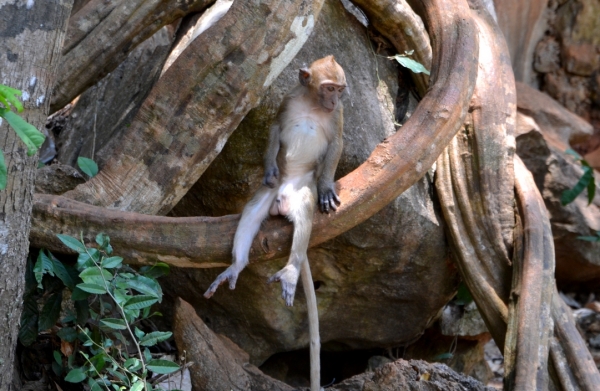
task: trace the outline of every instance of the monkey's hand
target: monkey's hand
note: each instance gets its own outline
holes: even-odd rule
[[[219,286],[223,284],[225,281],[229,281],[229,289],[235,289],[237,279],[239,275],[240,271],[232,265],[219,275],[204,294],[204,297],[208,299],[215,293]]]
[[[299,270],[294,264],[289,264],[282,269],[271,277],[269,278],[268,283],[279,281],[281,282],[282,290],[282,297],[286,303],[287,306],[293,306],[293,304],[297,283],[299,276]]]
[[[265,172],[263,181],[263,185],[264,185],[270,188],[274,188],[278,183],[279,175],[279,170],[277,165],[276,164],[272,164],[265,169]]]
[[[335,183],[331,182],[326,184],[319,183],[317,187],[319,200],[319,204],[321,212],[325,213],[329,213],[330,207],[333,211],[337,211],[337,205],[341,204],[341,201],[335,191],[334,184]]]

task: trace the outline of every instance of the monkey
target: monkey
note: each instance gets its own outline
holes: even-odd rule
[[[287,306],[292,306],[298,279],[301,274],[308,308],[311,344],[311,391],[320,390],[318,317],[314,287],[307,256],[307,252],[315,206],[317,202],[322,213],[336,211],[341,202],[334,185],[334,175],[342,152],[343,108],[341,97],[346,87],[346,80],[344,71],[331,55],[315,61],[308,68],[304,67],[299,70],[299,84],[286,95],[270,128],[268,145],[264,160],[264,177],[260,188],[244,208],[234,237],[232,265],[219,275],[203,295],[209,299],[220,285],[228,281],[230,289],[234,289],[239,275],[248,263],[249,251],[262,222],[269,215],[283,215],[293,223],[293,240],[287,265],[268,279],[268,283],[281,282],[282,296]]]

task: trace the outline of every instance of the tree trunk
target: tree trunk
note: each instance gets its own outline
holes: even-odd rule
[[[73,0],[48,0],[33,2],[16,2],[0,0],[0,62],[2,69],[0,83],[22,90],[25,109],[23,116],[25,120],[40,129],[44,126],[49,105],[50,88],[55,80],[60,50],[64,38]],[[0,390],[11,390],[14,356],[22,305],[22,296],[24,288],[24,273],[29,243],[29,231],[37,156],[28,157],[26,148],[4,120],[0,125],[0,148],[4,151],[8,170],[7,188],[0,193],[0,304],[3,314],[0,318],[0,334],[2,338],[0,345]]]

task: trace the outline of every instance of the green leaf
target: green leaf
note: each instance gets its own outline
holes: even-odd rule
[[[593,170],[592,172],[592,177],[590,181],[587,186],[588,196],[588,206],[591,205],[595,196],[596,189],[595,180],[593,174]]]
[[[77,160],[77,164],[82,171],[91,178],[98,174],[98,167],[96,163],[91,159],[84,157],[79,156]]]
[[[57,236],[62,242],[64,244],[69,248],[79,253],[85,253],[86,249],[85,245],[75,238],[70,236],[61,234],[57,234]]]
[[[121,267],[123,259],[124,258],[117,256],[113,256],[115,257],[106,258],[102,260],[101,266],[106,269],[117,268]]]
[[[449,359],[453,357],[453,354],[448,352],[449,353],[446,353],[440,354],[434,357],[434,361],[437,361]]]
[[[107,247],[110,243],[110,239],[108,235],[104,233],[100,233],[96,235],[95,240],[98,245],[102,248],[103,248]]]
[[[4,190],[6,188],[7,184],[7,167],[5,161],[4,155],[1,149],[0,150],[0,190]]]
[[[50,295],[45,303],[41,312],[40,312],[38,328],[39,331],[43,331],[48,329],[54,326],[60,317],[60,313],[62,301],[62,291]]]
[[[18,112],[22,112],[23,108],[22,104],[16,96],[22,96],[22,91],[7,86],[0,83],[0,100],[4,105],[6,109],[10,109],[10,103],[16,108]]]
[[[163,262],[158,262],[151,266],[144,266],[140,269],[140,273],[147,277],[156,279],[162,276],[168,275],[170,271],[169,265]]]
[[[137,338],[140,339],[144,337],[145,335],[145,333],[137,327],[135,327],[134,332]]]
[[[67,375],[64,380],[73,383],[77,383],[81,382],[87,378],[87,376],[85,372],[85,368],[79,367],[80,368],[75,368],[70,371]]]
[[[600,236],[578,236],[577,239],[585,241],[594,242],[600,242]]]
[[[179,369],[179,365],[171,361],[162,359],[153,359],[148,362],[146,366],[149,370],[155,373],[162,374],[168,374],[174,372]]]
[[[584,167],[584,173],[577,183],[572,189],[566,190],[562,193],[561,198],[561,202],[563,206],[568,204],[574,201],[577,196],[585,189],[593,178],[593,169],[586,167]]]
[[[77,338],[78,334],[74,327],[64,327],[57,332],[58,337],[63,341],[72,342]]]
[[[134,372],[142,368],[142,361],[136,358],[130,358],[125,361],[124,365],[129,371]]]
[[[91,283],[83,283],[77,285],[78,288],[86,292],[88,292],[94,294],[104,294],[108,291],[104,288],[105,287],[100,285]]]
[[[64,285],[70,289],[71,291],[75,289],[75,284],[62,262],[55,258],[50,254],[52,268],[57,277],[62,281]]]
[[[113,376],[117,378],[125,385],[129,385],[130,383],[129,379],[124,375],[116,370],[112,368],[107,368],[107,371]],[[141,365],[140,363],[140,367],[141,369]]]
[[[570,148],[566,150],[565,149],[565,153],[574,157],[578,160],[582,160],[583,159],[581,155],[574,150]]]
[[[106,318],[102,320],[101,319],[100,323],[105,326],[111,329],[120,330],[125,330],[127,327],[125,321],[121,319],[113,318]]]
[[[95,265],[94,261],[98,262],[100,258],[100,252],[96,249],[92,248],[87,251],[79,254],[76,266],[76,270],[82,271],[90,267],[96,266]]]
[[[401,55],[396,55],[392,57],[398,62],[398,63],[404,67],[409,69],[414,73],[423,73],[427,75],[430,75],[430,73],[423,65],[416,61],[408,57]]]
[[[24,305],[20,320],[19,339],[24,346],[28,346],[36,341],[38,333],[38,322],[39,312],[36,300],[33,294],[29,294],[24,297]]]
[[[146,362],[148,362],[152,360],[152,356],[149,349],[146,347],[143,352],[144,357]]]
[[[88,303],[87,300],[79,300],[74,302],[77,315],[77,324],[82,325],[84,325],[88,320],[90,316],[90,308]]]
[[[458,287],[455,303],[459,305],[466,305],[470,304],[473,300],[473,298],[465,283],[461,282]]]
[[[148,295],[138,295],[140,296],[135,296],[128,300],[124,305],[124,309],[135,309],[139,310],[144,308],[150,306],[158,301],[156,297]]]
[[[90,295],[90,293],[86,292],[85,292],[76,286],[75,286],[71,295],[71,300],[74,301],[78,301],[87,299]]]
[[[81,272],[78,276],[87,284],[98,284],[103,286],[105,280],[108,281],[112,280],[113,276],[108,270],[103,269],[99,269],[96,267],[90,267]]]
[[[43,289],[42,281],[43,279],[43,275],[47,273],[53,275],[53,267],[51,259],[47,256],[43,250],[40,250],[37,260],[34,266],[33,273],[34,271],[35,278],[38,284],[37,286],[39,289]]]
[[[53,351],[53,356],[57,364],[62,365],[62,358],[60,352],[56,350]]]
[[[52,362],[52,369],[54,373],[58,376],[62,377],[63,369],[62,365],[59,364],[55,362]]]
[[[90,391],[105,391],[105,388],[102,387],[101,383],[95,380],[96,379],[89,378],[88,380],[88,384],[90,387]]]
[[[4,113],[0,108],[0,116],[4,117],[17,134],[25,144],[28,150],[28,155],[30,156],[34,155],[44,142],[45,136],[32,125],[28,123],[17,114],[11,111],[4,110]]]
[[[96,370],[97,372],[101,372],[104,368],[106,361],[106,353],[103,351],[100,353],[91,358],[90,361]]]
[[[162,291],[160,285],[154,280],[150,278],[141,275],[137,275],[131,279],[127,280],[122,280],[118,286],[122,288],[126,288],[133,289],[143,294],[153,296],[160,301],[162,298]]]
[[[137,380],[130,389],[130,391],[141,391],[144,387],[144,382],[141,380]]]
[[[152,332],[147,334],[139,340],[140,345],[145,346],[153,346],[160,342],[164,341],[168,339],[172,336],[172,332],[160,332],[156,331],[158,332]]]

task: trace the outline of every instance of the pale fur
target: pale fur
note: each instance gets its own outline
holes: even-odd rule
[[[288,306],[292,306],[298,279],[302,273],[303,285],[308,302],[311,344],[311,391],[320,390],[319,359],[320,340],[318,330],[318,315],[315,292],[307,257],[307,252],[312,226],[315,205],[319,202],[322,211],[329,213],[329,208],[336,210],[339,200],[334,187],[334,174],[341,154],[343,121],[340,96],[346,84],[344,72],[331,56],[314,62],[309,69],[300,70],[300,85],[293,89],[284,99],[276,120],[271,127],[268,146],[265,156],[265,177],[262,186],[244,209],[234,239],[232,265],[217,277],[206,292],[205,297],[210,298],[222,283],[228,280],[230,289],[234,289],[239,274],[248,263],[251,246],[263,220],[270,214],[286,216],[294,225],[292,246],[286,266],[270,278],[268,282],[281,281],[283,298]]]

